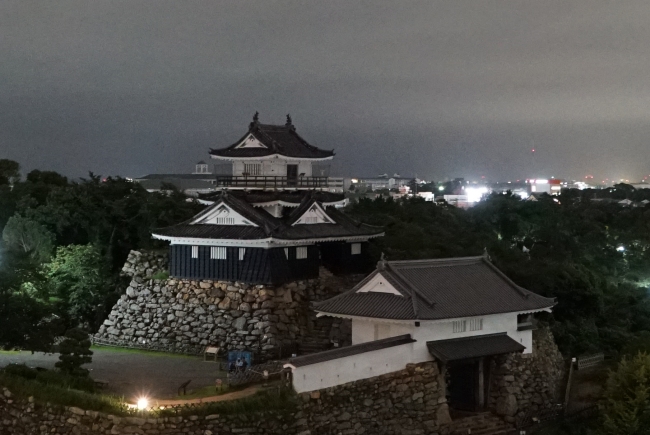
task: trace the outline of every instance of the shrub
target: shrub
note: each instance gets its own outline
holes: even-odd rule
[[[92,359],[91,356],[93,353],[90,349],[91,343],[87,333],[77,328],[74,328],[67,331],[65,335],[65,339],[59,344],[60,361],[54,365],[68,375],[84,377],[88,375],[88,370],[81,368],[83,364],[91,363]]]
[[[155,280],[167,280],[169,277],[169,272],[167,271],[160,271],[156,273],[151,277],[151,278]]]

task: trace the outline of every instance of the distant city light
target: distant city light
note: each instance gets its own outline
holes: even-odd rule
[[[444,186],[439,186],[438,190],[440,191],[444,191],[445,187],[444,189]]]
[[[467,201],[471,203],[477,202],[481,200],[482,196],[488,193],[488,188],[486,187],[468,187],[465,191],[465,192],[467,196]]]

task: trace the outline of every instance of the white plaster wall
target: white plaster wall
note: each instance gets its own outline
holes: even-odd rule
[[[293,385],[297,393],[307,392],[326,388],[401,370],[405,368],[406,364],[413,362],[413,343],[402,345],[319,363],[293,369]]]
[[[483,329],[478,331],[470,331],[469,320],[473,318],[452,319],[448,321],[428,322],[422,321],[419,327],[415,327],[415,322],[403,323],[379,322],[375,320],[357,319],[352,319],[352,345],[375,340],[375,323],[382,323],[389,326],[389,337],[401,335],[409,333],[416,340],[414,354],[418,362],[426,361],[430,359],[426,343],[428,341],[442,340],[506,332],[514,340],[526,347],[523,353],[532,353],[532,331],[517,331],[517,313],[506,313],[494,315],[474,317],[474,319],[483,319]],[[453,320],[467,320],[467,328],[465,332],[453,333]],[[382,336],[377,338],[387,338]]]
[[[310,161],[300,161],[299,163],[298,174],[304,173],[306,178],[307,177],[311,177],[312,175],[312,162]]]

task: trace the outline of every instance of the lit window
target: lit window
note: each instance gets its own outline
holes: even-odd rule
[[[462,320],[458,321],[453,321],[453,333],[457,333],[466,332],[467,328],[467,321],[465,320]]]
[[[351,255],[357,255],[361,254],[361,244],[359,243],[352,243],[351,246]]]
[[[191,258],[198,258],[199,254],[199,247],[197,246],[192,246],[191,249]]]
[[[241,262],[244,258],[246,249],[244,248],[239,248],[239,259]]]
[[[257,163],[245,163],[244,166],[244,172],[248,175],[254,176],[259,175],[261,175],[261,169],[262,165]]]
[[[470,319],[470,331],[479,331],[483,329],[483,319]]]
[[[227,258],[227,254],[226,247],[211,247],[210,256],[211,259],[220,259],[222,260]]]
[[[307,251],[307,247],[297,247],[296,250],[296,259],[306,259],[308,256]]]

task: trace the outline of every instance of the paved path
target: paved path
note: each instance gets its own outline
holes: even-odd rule
[[[192,390],[207,386],[214,385],[217,377],[225,377],[225,373],[219,371],[219,365],[215,362],[204,362],[202,357],[194,357],[152,353],[121,352],[117,350],[103,349],[93,349],[94,354],[92,363],[83,367],[91,370],[90,374],[94,379],[108,381],[109,385],[107,391],[124,396],[128,400],[143,395],[160,399],[172,398],[176,396],[178,387],[187,380],[192,380],[188,387],[188,393]],[[58,359],[58,354],[50,354],[36,353],[32,355],[30,352],[8,353],[0,352],[0,367],[13,363],[24,363],[29,366],[34,367],[54,368],[54,364]]]
[[[221,394],[223,395],[212,396],[201,398],[182,400],[161,400],[156,402],[157,405],[163,406],[201,403],[212,402],[216,402],[239,399],[253,395],[260,390],[260,386],[250,386],[242,390]]]

